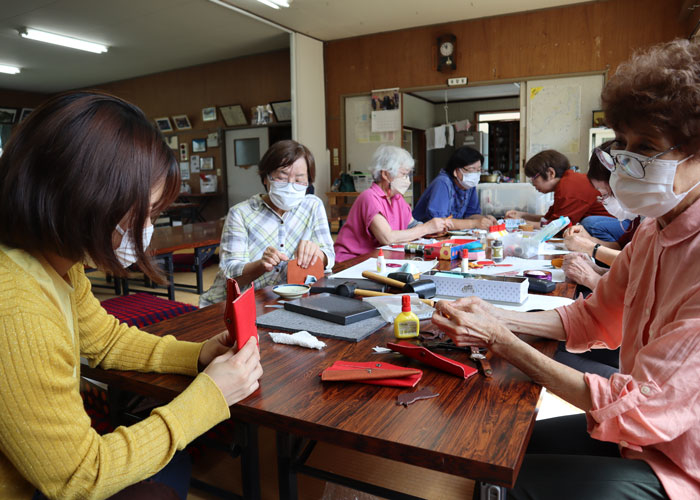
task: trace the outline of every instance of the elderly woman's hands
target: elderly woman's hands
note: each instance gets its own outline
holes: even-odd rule
[[[459,346],[466,346],[489,347],[495,344],[507,344],[517,337],[496,317],[499,313],[497,308],[477,297],[472,296],[452,302],[440,301],[435,305],[436,309],[431,322],[443,331]]]
[[[425,234],[440,234],[445,232],[453,228],[453,223],[451,219],[445,218],[441,218],[437,217],[432,219],[424,224]]]
[[[575,225],[564,231],[564,242],[567,249],[576,252],[582,252],[590,255],[596,243],[585,229],[580,225]]]
[[[593,268],[593,263],[587,255],[580,253],[572,253],[564,256],[562,268],[569,279],[575,282],[585,286],[593,291],[601,277]]]
[[[305,269],[311,265],[315,264],[318,259],[323,260],[324,255],[319,246],[319,245],[314,242],[307,240],[301,240],[297,248],[296,253],[297,263],[301,268]]]
[[[289,260],[288,256],[278,250],[274,247],[271,246],[266,248],[260,260],[261,265],[264,269],[264,272],[268,272],[275,268],[280,262]]]

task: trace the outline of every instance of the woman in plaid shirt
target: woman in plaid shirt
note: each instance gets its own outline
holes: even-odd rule
[[[278,141],[270,147],[259,163],[259,174],[266,191],[234,206],[230,209],[222,232],[219,270],[211,288],[200,297],[200,308],[224,300],[226,278],[235,278],[241,287],[247,287],[252,283],[257,288],[286,282],[287,275],[286,261],[295,256],[303,269],[321,259],[328,270],[334,265],[335,255],[325,210],[322,201],[316,196],[306,194],[308,187],[314,180],[315,166],[313,155],[306,147],[293,140]]]

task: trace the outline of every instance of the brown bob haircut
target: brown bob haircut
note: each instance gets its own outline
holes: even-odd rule
[[[549,168],[553,169],[557,178],[561,178],[566,171],[570,169],[570,163],[567,157],[561,153],[555,150],[545,150],[533,156],[525,165],[525,172],[526,176],[532,178],[539,174],[539,175],[544,176]]]
[[[308,167],[308,175],[309,183],[313,183],[315,176],[315,161],[313,155],[307,147],[293,140],[283,140],[273,143],[265,153],[260,161],[258,166],[260,178],[264,186],[264,180],[273,172],[278,169],[283,169],[290,166],[300,158],[304,158]]]
[[[132,230],[139,264],[144,273],[162,283],[162,276],[144,251],[141,235],[147,219],[158,213],[175,199],[179,191],[179,171],[171,149],[166,145],[160,133],[137,107],[119,98],[102,93],[81,91],[59,94],[38,107],[16,128],[0,158],[0,239],[4,244],[30,252],[51,252],[73,261],[83,261],[88,257],[102,270],[118,276],[125,276],[125,271],[114,253],[112,236],[118,223],[128,214],[125,230]],[[164,191],[154,207],[150,207],[150,193],[153,188],[161,185]]]
[[[638,133],[645,133],[664,136],[686,153],[695,154],[700,151],[700,42],[679,39],[657,45],[637,53],[628,61],[620,65],[615,74],[603,89],[601,99],[607,125],[616,130],[628,129]]]

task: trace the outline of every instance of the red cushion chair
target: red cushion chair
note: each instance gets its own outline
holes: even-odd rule
[[[116,297],[100,302],[107,312],[130,326],[144,327],[197,309],[197,307],[189,304],[165,299],[146,293],[138,293],[129,295]]]

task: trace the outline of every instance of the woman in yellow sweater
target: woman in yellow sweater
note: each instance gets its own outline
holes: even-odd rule
[[[0,417],[0,498],[31,498],[35,493],[53,498],[105,498],[154,475],[194,438],[230,416],[228,407],[255,391],[262,372],[254,339],[234,355],[223,333],[201,344],[177,341],[173,336],[158,337],[124,325],[105,312],[91,292],[82,264],[88,257],[101,268],[116,275],[123,275],[123,266],[135,261],[155,280],[159,275],[144,253],[152,229],[150,219],[177,196],[180,176],[171,150],[138,108],[117,98],[100,93],[78,92],[56,96],[37,109],[16,128],[0,159]],[[189,387],[169,404],[156,408],[147,419],[100,437],[91,427],[79,393],[80,356],[103,368],[188,374],[195,377]]]

